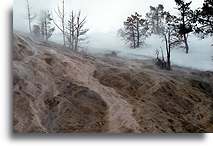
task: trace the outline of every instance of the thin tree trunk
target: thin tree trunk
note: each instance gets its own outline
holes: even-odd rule
[[[31,15],[30,10],[29,1],[27,0],[27,9],[28,13],[27,11],[28,15],[28,24],[30,33],[32,33],[31,24]]]
[[[63,43],[65,47],[66,45],[66,40],[65,25],[65,12],[64,8],[65,10],[64,0],[62,2],[62,7],[61,9],[59,4],[58,7],[57,11],[55,11],[55,12],[59,18],[60,20],[60,24],[57,24],[53,19],[53,22],[58,29],[62,32],[63,39]]]
[[[62,30],[63,38],[64,46],[66,46],[65,32],[65,15],[64,4],[64,0],[62,2],[62,19],[61,17],[62,25]]]
[[[47,21],[47,14],[45,12],[45,33],[46,41],[48,41],[48,34]]]
[[[80,27],[80,11],[79,14],[77,18],[77,25],[76,32],[75,45],[75,51],[77,51],[78,47],[79,33],[80,29],[79,31]]]
[[[78,49],[78,37],[77,38],[76,36],[75,45],[75,51],[79,50]],[[77,32],[77,37],[78,35],[78,34]]]
[[[166,34],[164,36],[166,45],[167,59],[167,67],[165,67],[169,70],[171,70],[171,60],[170,56],[171,52],[171,46],[170,39],[171,41],[170,34],[170,30],[168,33],[168,38]]]
[[[190,53],[189,52],[189,48],[186,34],[183,34],[185,46],[186,50],[186,54]],[[182,20],[184,28],[186,26],[185,21],[185,9],[183,9]]]
[[[136,48],[135,35],[134,29],[132,32],[133,40],[133,48]]]
[[[70,14],[70,19],[68,21],[68,28],[67,26],[68,32],[68,36],[69,48],[71,48],[72,40],[72,29],[71,31],[72,27],[71,21],[72,23],[71,19],[72,21],[72,17]]]
[[[137,20],[137,48],[139,48],[140,44],[140,37],[139,26],[139,22]]]
[[[72,38],[71,40],[72,36],[71,25],[70,23],[69,30],[69,48],[71,48],[72,40]]]
[[[158,35],[159,33],[159,12],[158,11],[160,10],[157,10],[157,26],[156,29]]]
[[[189,48],[186,34],[184,34],[184,41],[186,50],[186,54],[190,53],[189,52]]]
[[[167,51],[168,49],[167,54],[167,60],[168,70],[171,70],[171,33],[169,29],[168,40],[168,47]]]
[[[168,55],[168,47],[169,49],[168,45],[168,41],[166,33],[164,36],[166,45],[166,50]]]
[[[75,33],[74,35],[75,31],[74,20],[74,14],[72,10],[72,41],[71,39],[72,44],[71,42],[72,45],[71,46],[73,51],[74,47],[75,35]]]

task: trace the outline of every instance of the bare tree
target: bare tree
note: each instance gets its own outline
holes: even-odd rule
[[[77,14],[77,16],[73,14],[75,13],[72,11],[68,20],[67,24],[65,28],[66,28],[66,37],[68,41],[69,47],[70,48],[73,50],[77,51],[79,46],[79,44],[80,42],[85,40],[87,38],[85,37],[86,33],[90,30],[86,28],[85,29],[86,17],[82,18],[81,17],[81,12],[80,10]]]
[[[84,38],[85,34],[89,31],[89,29],[85,29],[84,27],[86,22],[86,18],[85,16],[82,20],[81,17],[81,11],[79,11],[77,17],[76,17],[75,32],[75,51],[79,50],[78,49],[78,46],[80,41],[84,41],[85,40],[85,36]]]
[[[63,42],[65,47],[66,45],[66,41],[65,26],[65,4],[64,0],[62,0],[61,2],[61,6],[60,3],[57,8],[57,10],[55,10],[55,12],[58,17],[60,21],[60,24],[56,23],[56,21],[53,21],[57,28],[61,31],[63,36]]]
[[[32,33],[32,29],[31,26],[32,21],[36,16],[37,15],[32,15],[31,10],[30,3],[29,5],[29,0],[26,0],[27,6],[27,13],[28,25],[30,33]]]

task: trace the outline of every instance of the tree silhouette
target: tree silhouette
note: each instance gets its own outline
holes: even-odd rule
[[[52,23],[53,19],[52,19],[50,11],[46,10],[41,12],[40,21],[40,27],[42,38],[47,41],[48,41],[48,40],[52,35],[55,29],[55,27],[53,27]]]
[[[86,33],[90,30],[86,28],[85,29],[86,17],[82,18],[81,14],[81,10],[80,12],[79,10],[77,16],[73,14],[75,13],[72,11],[66,27],[66,35],[69,45],[69,47],[73,50],[77,51],[79,46],[79,42],[83,41],[87,38],[85,37]]]
[[[69,49],[70,47],[73,51],[74,47],[75,35],[75,18],[73,10],[70,15],[70,17],[68,21],[66,29],[67,29],[67,38],[69,45]]]
[[[186,52],[188,55],[189,51],[188,38],[188,34],[192,32],[193,31],[193,27],[191,23],[193,18],[193,12],[190,8],[190,6],[192,2],[193,1],[187,2],[186,2],[183,0],[175,0],[176,4],[177,4],[178,8],[177,8],[179,12],[179,17],[177,18],[178,24],[178,31],[179,35],[183,38],[183,41],[185,45]]]
[[[166,60],[165,62],[164,53],[162,49],[161,48],[162,58],[159,57],[159,50],[156,51],[157,57],[157,63],[155,63],[163,69],[171,70],[171,51],[174,47],[179,45],[181,43],[179,38],[178,35],[178,30],[176,26],[177,25],[176,16],[172,15],[168,12],[165,12],[165,15],[163,20],[161,21],[165,22],[163,24],[163,28],[162,26],[161,31],[159,35],[162,37],[165,44],[166,54]]]
[[[79,42],[85,40],[85,37],[82,37],[90,30],[86,28],[85,30],[84,26],[85,28],[86,18],[87,17],[81,18],[81,11],[79,11],[77,16],[76,19],[76,24],[74,25],[75,27],[75,32],[76,30],[75,37],[75,51],[76,51],[78,50]]]
[[[128,17],[126,21],[124,23],[124,29],[121,29],[119,32],[120,36],[124,38],[125,39],[127,43],[129,43],[131,48],[138,48],[142,45],[144,44],[144,40],[145,40],[147,36],[148,26],[147,20],[143,19],[141,15],[139,15],[136,11],[135,14]]]
[[[197,9],[195,12],[195,21],[199,22],[198,23],[195,28],[196,32],[197,33],[201,34],[203,39],[207,35],[213,36],[213,0],[205,0],[201,9]]]
[[[156,34],[160,34],[160,30],[161,31],[163,26],[163,22],[162,20],[164,19],[165,15],[164,6],[161,4],[160,4],[156,7],[150,6],[150,12],[146,14],[146,17],[149,23],[149,25],[151,29],[152,33]]]

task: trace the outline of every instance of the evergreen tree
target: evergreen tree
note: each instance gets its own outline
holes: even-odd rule
[[[169,70],[171,70],[171,49],[180,44],[180,42],[177,31],[176,24],[178,22],[175,22],[176,18],[176,16],[171,15],[168,11],[166,14],[164,27],[161,33],[162,37],[163,36],[165,43],[167,59],[167,63],[166,68]]]
[[[164,59],[164,54],[162,49],[162,59],[160,59],[158,55],[159,55],[159,51],[157,51],[157,65],[161,66],[161,68],[169,70],[171,70],[171,50],[176,46],[177,46],[181,43],[178,34],[178,28],[176,27],[178,22],[175,20],[177,20],[176,16],[171,15],[169,12],[165,12],[165,16],[163,20],[161,21],[165,22],[163,24],[163,28],[162,26],[161,31],[159,35],[162,37],[165,44],[166,54],[166,63]]]
[[[164,19],[166,11],[165,13],[164,8],[165,7],[161,4],[160,4],[156,7],[150,6],[150,12],[146,14],[147,19],[149,23],[150,29],[151,27],[151,32],[155,34],[160,34],[160,33],[162,30],[163,25],[163,21],[162,20]]]
[[[135,14],[128,17],[126,21],[124,23],[124,29],[119,31],[120,36],[121,36],[125,39],[127,43],[129,43],[131,48],[138,48],[142,45],[144,44],[144,40],[145,40],[147,36],[148,26],[147,20],[143,19],[141,15],[139,15],[136,11]]]
[[[203,36],[201,37],[203,38],[208,35],[213,36],[213,0],[205,0],[203,4],[202,8],[195,11],[195,21],[199,22],[197,23],[199,24],[195,27],[196,29],[196,33],[198,33]]]
[[[178,8],[177,8],[179,12],[179,17],[177,19],[178,23],[179,21],[177,28],[178,26],[178,32],[181,37],[182,39],[183,37],[183,41],[185,45],[186,52],[187,54],[189,53],[188,38],[188,34],[192,32],[193,31],[192,27],[193,29],[192,23],[191,25],[193,18],[193,12],[190,8],[190,6],[192,2],[190,1],[191,2],[186,2],[183,0],[175,0],[176,4],[177,4]]]

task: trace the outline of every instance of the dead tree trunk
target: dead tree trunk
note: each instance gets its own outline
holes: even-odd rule
[[[30,9],[29,2],[30,1],[26,0],[27,2],[27,9],[28,23],[30,33],[32,33],[31,24],[31,14]]]
[[[45,39],[47,42],[48,38],[48,33],[47,22],[47,18],[46,17],[48,16],[45,16],[44,24],[45,28]],[[46,15],[47,15],[47,14],[46,13]]]
[[[78,49],[79,42],[84,40],[82,37],[87,33],[89,29],[84,29],[84,26],[86,22],[86,18],[85,16],[82,20],[81,17],[81,12],[80,10],[76,19],[76,23],[74,27],[75,29],[74,37],[75,45],[75,51],[79,50]]]
[[[65,34],[66,36],[65,31],[65,11],[64,0],[62,0],[62,5],[61,9],[59,5],[56,12],[55,10],[55,12],[60,20],[61,24],[58,24],[54,21],[55,26],[62,32],[63,38],[63,43],[65,47],[66,45],[66,38]]]
[[[65,15],[64,4],[64,0],[62,2],[62,18],[61,19],[62,23],[63,37],[64,46],[66,46],[65,33]]]
[[[74,22],[75,22],[74,12],[72,10],[72,17],[71,15],[72,19],[71,21],[72,25],[71,27],[72,29],[72,33],[71,38],[72,36],[71,45],[72,50],[74,48],[75,34],[75,26]]]
[[[29,5],[29,0],[26,0],[27,6],[27,16],[28,24],[29,32],[32,33],[32,25],[31,25],[33,20],[36,16],[37,15],[32,15],[31,10],[30,3]]]
[[[75,51],[77,51],[78,47],[79,36],[80,28],[80,11],[77,17],[76,31],[75,45]]]
[[[67,37],[69,44],[69,48],[73,50],[74,50],[74,46],[75,42],[74,44],[75,40],[75,17],[73,11],[72,12],[68,21],[68,25],[67,30],[68,30],[67,33],[68,31]]]

